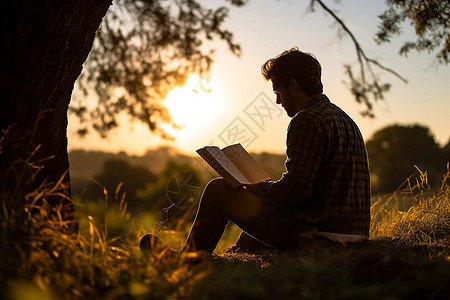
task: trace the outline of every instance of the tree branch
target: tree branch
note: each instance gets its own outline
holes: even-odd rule
[[[358,60],[363,69],[363,58],[367,65],[373,64],[377,66],[381,69],[392,74],[405,83],[408,81],[398,73],[390,68],[383,65],[376,60],[368,57],[360,45],[358,41],[350,29],[346,25],[343,20],[336,15],[333,11],[320,0],[312,0],[313,2],[317,2],[327,13],[331,15],[334,19],[342,28],[349,36],[352,40],[356,49]],[[365,79],[364,72],[362,68],[361,74],[364,81]]]
[[[378,77],[373,70],[372,66],[376,66],[380,69],[393,75],[405,83],[407,83],[407,80],[394,70],[380,63],[378,60],[368,57],[355,36],[340,17],[334,12],[321,0],[311,0],[310,6],[313,11],[315,2],[317,2],[323,10],[333,18],[351,39],[354,45],[360,69],[359,74],[359,78],[354,76],[350,66],[345,64],[346,73],[348,77],[348,81],[347,83],[351,92],[355,98],[357,103],[364,104],[366,108],[360,113],[364,116],[374,117],[373,110],[373,102],[384,98],[384,93],[390,90],[390,83],[380,83]]]

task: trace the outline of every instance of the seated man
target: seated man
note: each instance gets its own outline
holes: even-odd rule
[[[302,242],[301,237],[307,233],[313,233],[333,239],[342,239],[344,244],[356,237],[368,237],[370,222],[370,182],[367,155],[363,138],[357,126],[351,118],[324,95],[321,80],[321,67],[318,61],[310,54],[301,51],[297,48],[293,48],[265,62],[261,68],[264,79],[272,81],[273,90],[276,96],[276,103],[282,105],[292,119],[287,130],[286,171],[279,180],[262,182],[235,189],[221,178],[212,180],[206,187],[203,193],[195,220],[183,251],[201,251],[213,252],[228,222],[233,221],[244,232],[237,244],[245,239],[257,240],[260,244],[279,249],[295,246]]]

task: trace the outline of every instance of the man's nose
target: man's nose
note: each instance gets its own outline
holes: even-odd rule
[[[276,96],[276,104],[281,104],[281,101],[279,96]]]

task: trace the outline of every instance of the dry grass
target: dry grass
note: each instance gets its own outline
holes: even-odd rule
[[[64,187],[61,181],[51,185],[45,185],[29,194],[25,195],[23,213],[20,223],[3,209],[2,218],[2,236],[1,281],[2,299],[61,299],[61,294],[66,299],[114,299],[118,297],[138,298],[143,296],[155,299],[179,298],[185,296],[193,286],[192,282],[204,277],[206,271],[196,272],[178,259],[172,260],[163,259],[165,253],[154,253],[148,257],[143,257],[137,248],[139,237],[144,231],[127,232],[124,236],[108,237],[106,220],[98,227],[89,215],[83,221],[89,225],[76,234],[67,231],[68,226],[60,215],[61,207],[48,206],[46,199],[62,192]]]
[[[444,175],[440,189],[437,193],[433,192],[427,184],[427,173],[419,170],[421,180],[416,182],[414,186],[408,183],[408,188],[396,192],[385,201],[379,199],[372,207],[371,212],[372,218],[370,234],[372,238],[388,237],[395,238],[410,244],[422,244],[449,248],[450,242],[450,170]],[[398,202],[403,200],[403,204]]]
[[[80,214],[80,232],[70,233],[70,223],[63,218],[64,205],[48,205],[48,199],[56,196],[71,202],[66,196],[64,182],[47,183],[26,192],[17,187],[1,194],[0,221],[0,299],[11,299],[212,299],[248,298],[253,299],[285,298],[322,299],[358,299],[403,298],[417,295],[431,298],[449,294],[445,287],[450,278],[448,255],[432,257],[401,251],[401,255],[387,253],[382,249],[344,249],[340,251],[325,250],[300,256],[291,254],[269,255],[262,259],[255,257],[233,260],[200,260],[194,265],[191,258],[169,257],[166,252],[153,253],[148,257],[143,257],[137,247],[139,239],[145,232],[127,214],[123,199],[115,209],[117,213],[112,217],[105,212],[102,218],[96,219],[88,214]],[[400,206],[392,207],[394,202],[399,200],[398,195],[394,195],[384,202],[378,201],[372,208],[371,238],[396,238],[411,244],[425,244],[430,247],[448,247],[450,204],[449,172],[445,177],[440,191],[434,195],[426,186],[425,176],[420,184],[409,190],[410,205],[407,210]],[[119,235],[110,236],[110,227],[116,222],[124,225]],[[113,206],[105,192],[105,201],[100,208],[106,210]],[[33,176],[23,176],[24,180],[32,180]],[[23,186],[30,186],[27,182],[18,182]]]

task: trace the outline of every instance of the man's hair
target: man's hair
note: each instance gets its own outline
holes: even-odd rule
[[[321,68],[320,64],[312,54],[300,51],[298,47],[294,47],[289,50],[287,50],[275,57],[268,60],[262,65],[261,70],[263,76],[267,81],[275,78],[278,83],[284,86],[288,85],[290,79],[295,79],[300,87],[306,95],[311,97],[321,95],[323,91],[323,86],[321,80]]]

